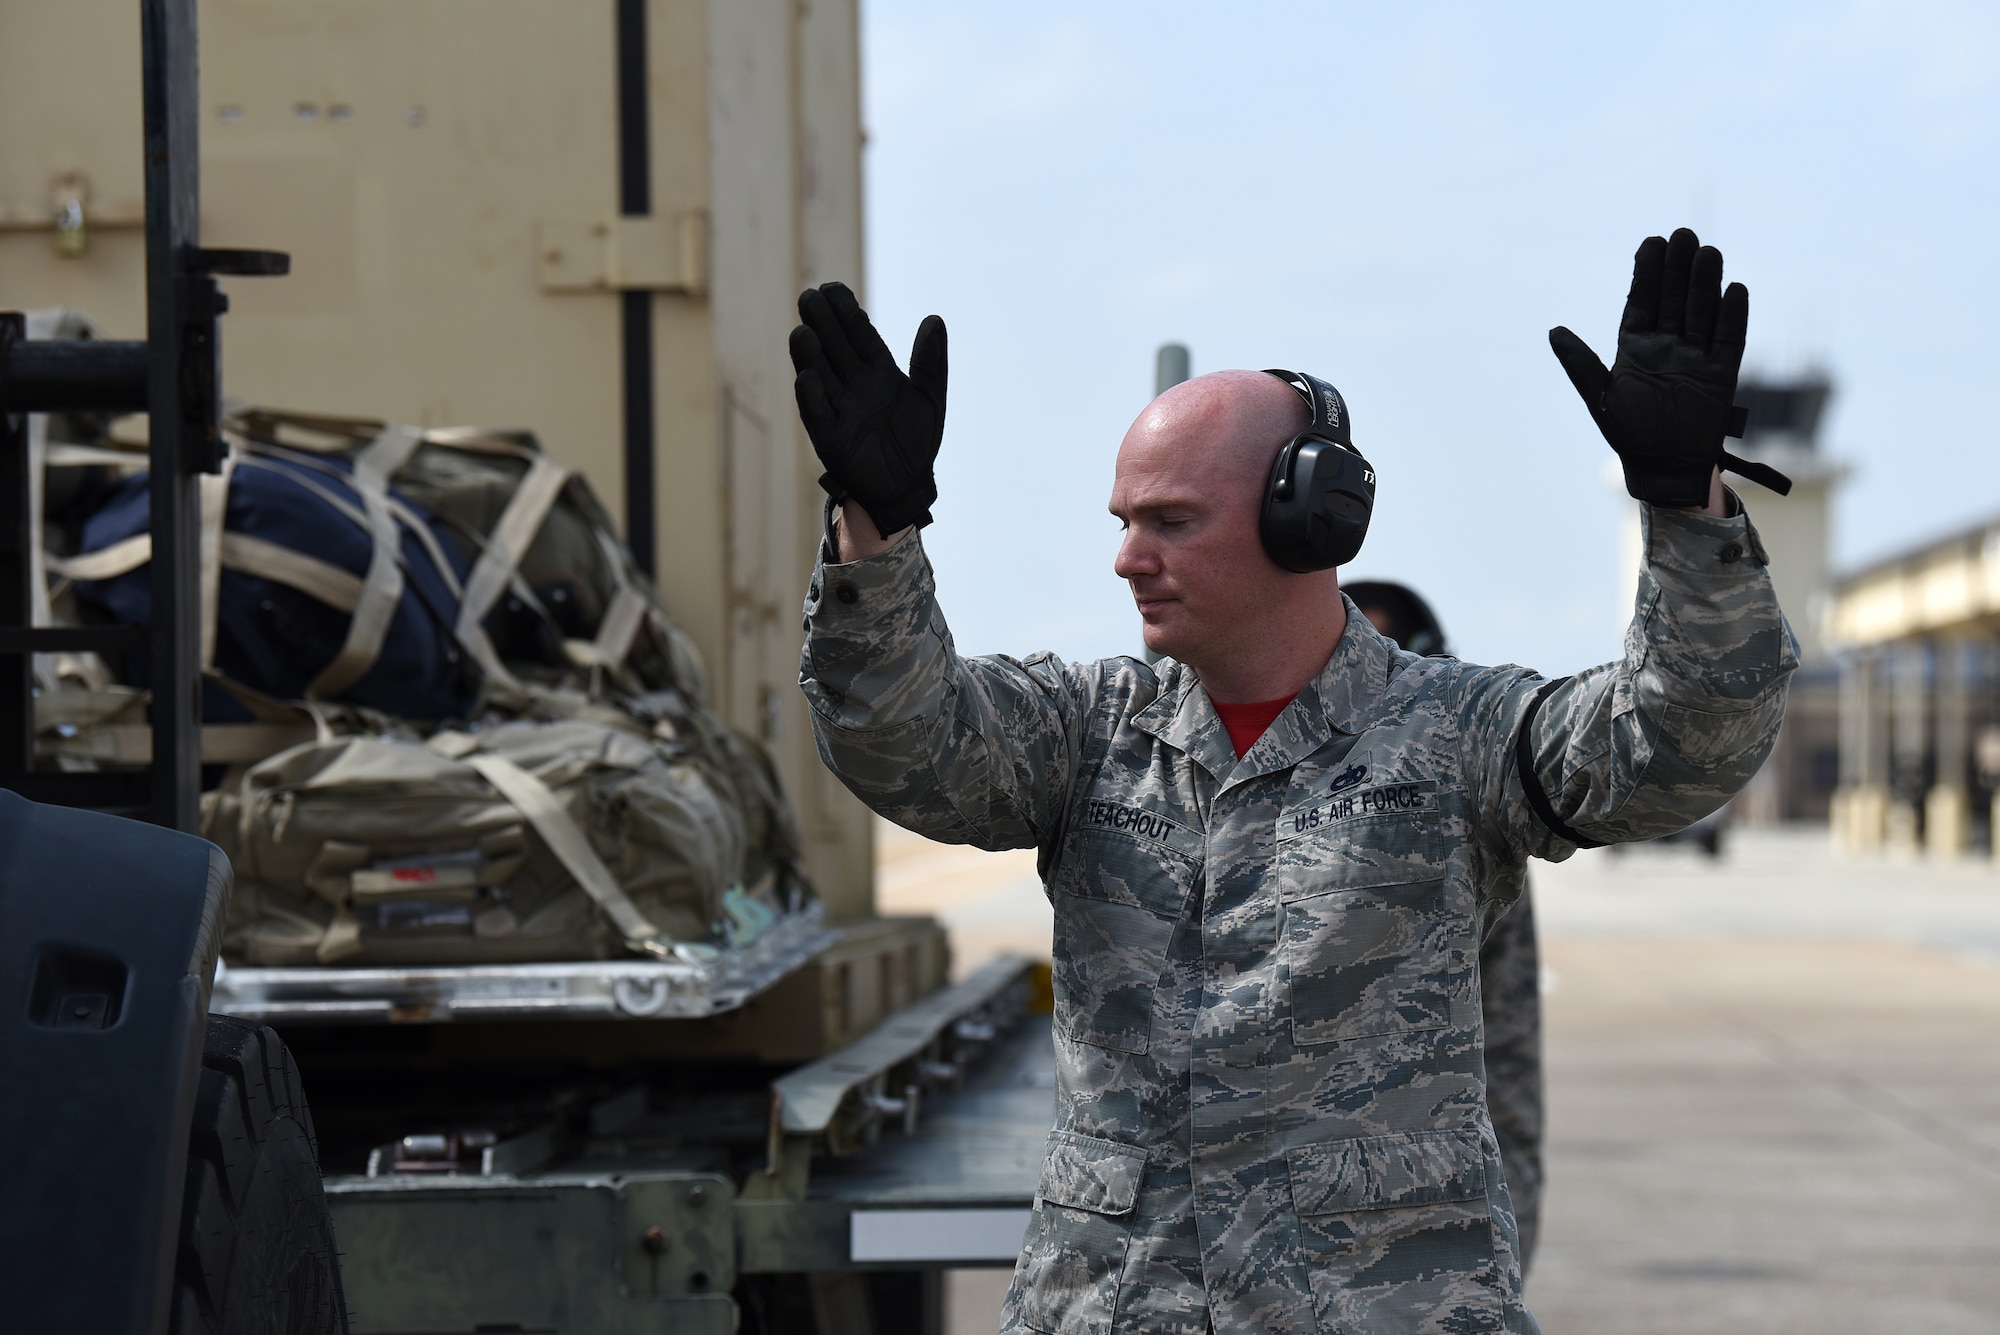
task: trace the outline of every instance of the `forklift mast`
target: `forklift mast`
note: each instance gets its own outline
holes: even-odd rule
[[[192,834],[198,820],[200,735],[198,477],[221,467],[219,317],[227,308],[217,277],[283,275],[289,257],[273,251],[202,249],[200,241],[196,0],[142,0],[143,140],[145,190],[147,338],[142,342],[30,340],[20,313],[0,314],[0,494],[7,508],[0,520],[0,786],[39,802],[113,810]],[[149,425],[151,627],[34,627],[34,497],[25,414],[68,411],[147,412]],[[153,760],[145,772],[36,772],[34,655],[66,652],[129,653],[143,649],[148,656]]]

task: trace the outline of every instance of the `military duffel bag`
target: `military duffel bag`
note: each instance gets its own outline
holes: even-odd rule
[[[206,798],[202,831],[229,854],[237,875],[223,948],[229,962],[250,965],[452,964],[700,954],[726,924],[722,898],[741,874],[746,854],[744,820],[730,780],[709,763],[618,728],[587,721],[506,724],[472,732],[444,732],[425,742],[371,736],[339,738],[292,747],[249,769],[239,784]]]
[[[702,704],[706,694],[700,657],[691,640],[672,620],[583,476],[555,462],[530,432],[459,427],[422,430],[370,420],[245,408],[229,418],[229,439],[247,457],[343,459],[366,464],[449,530],[471,566],[459,611],[461,640],[489,640],[500,662],[482,661],[491,695],[504,699],[517,682],[582,689],[595,694],[673,689]]]
[[[471,661],[490,651],[460,644],[458,622],[467,566],[435,520],[364,467],[342,460],[233,457],[220,476],[204,479],[201,522],[202,666],[212,675],[275,699],[343,701],[402,717],[433,721],[467,717],[474,708],[481,680]],[[82,527],[81,554],[48,562],[52,570],[76,581],[77,597],[117,622],[150,624],[148,473],[140,471],[114,484]],[[204,716],[212,721],[247,718],[237,699],[212,681],[204,696]],[[143,654],[134,654],[126,679],[144,686],[147,665]]]

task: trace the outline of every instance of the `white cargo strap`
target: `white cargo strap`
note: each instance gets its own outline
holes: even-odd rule
[[[435,569],[455,601],[462,601],[464,590],[453,565],[426,518],[392,495],[391,510],[426,551]],[[482,627],[475,628],[475,634],[467,640],[462,624],[455,624],[450,628],[454,638],[482,672],[490,688],[503,695],[524,689],[505,667]]]
[[[458,625],[460,641],[469,642],[514,574],[570,474],[568,470],[538,454],[493,528],[467,582]]]
[[[100,466],[113,468],[125,473],[144,471],[149,465],[148,457],[143,451],[105,446],[82,445],[65,442],[47,442],[44,454],[45,467],[71,467]]]
[[[29,625],[42,628],[55,624],[48,575],[55,569],[45,549],[44,511],[46,492],[46,472],[70,446],[47,440],[47,414],[29,414],[27,420],[29,548]],[[100,654],[63,652],[33,654],[31,671],[39,691],[53,691],[65,677],[101,684],[111,678]]]
[[[615,593],[602,618],[593,645],[593,654],[597,666],[611,671],[622,666],[651,605],[633,586],[626,572],[623,553],[609,534],[599,531],[594,535],[616,586]]]
[[[364,530],[369,526],[365,510],[298,468],[281,467],[262,457],[253,449],[247,451],[241,462],[244,467],[259,468],[278,473],[289,482],[302,488]],[[304,468],[319,468],[328,476],[351,489],[350,475],[309,460],[287,460]]]
[[[243,443],[259,443],[254,433],[258,427],[268,428],[273,436],[284,427],[289,426],[331,439],[325,441],[297,438],[270,442],[298,452],[333,455],[343,454],[378,435],[386,425],[381,419],[248,408],[239,402],[226,415],[225,432],[240,438]]]
[[[616,592],[602,619],[597,635],[592,645],[592,654],[596,666],[609,670],[618,669],[629,654],[638,631],[645,621],[649,606],[645,598],[629,587],[621,587]]]
[[[387,427],[356,455],[354,463],[355,476],[368,478],[384,490],[422,443],[424,433],[417,427],[404,425],[392,425]]]
[[[353,612],[362,600],[364,582],[347,569],[266,540],[243,534],[224,532],[220,544],[221,562],[225,567],[287,585],[340,611]]]
[[[47,437],[48,414],[28,413],[25,425],[28,481],[27,511],[28,531],[24,536],[28,546],[29,574],[28,626],[44,628],[53,624],[53,609],[47,586],[48,565],[45,550],[44,512],[46,491],[46,471],[52,446]],[[24,337],[36,340],[88,339],[97,336],[95,325],[80,313],[66,308],[46,308],[26,312]],[[57,683],[56,655],[34,654],[28,667],[41,690],[53,689]]]
[[[341,650],[308,687],[307,696],[317,698],[335,697],[367,673],[376,663],[405,588],[400,547],[400,525],[390,509],[387,478],[420,443],[420,433],[409,427],[389,427],[359,454],[350,483],[360,498],[373,545],[369,565]]]
[[[363,588],[362,580],[344,568],[257,537],[223,531],[218,544],[220,566],[280,582],[341,611],[352,612],[359,603]],[[99,550],[68,558],[49,558],[48,568],[65,579],[95,581],[113,579],[147,564],[151,558],[151,535],[141,533]]]
[[[46,557],[46,568],[64,578],[80,581],[99,581],[115,578],[148,563],[151,558],[151,537],[149,533],[139,533],[101,549],[66,558]]]
[[[575,880],[617,926],[628,949],[662,958],[673,958],[673,945],[642,913],[620,887],[591,844],[585,830],[573,819],[552,790],[536,776],[503,757],[471,753],[463,758],[524,816]]]

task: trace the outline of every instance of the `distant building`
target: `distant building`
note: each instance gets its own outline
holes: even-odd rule
[[[1737,475],[1725,473],[1725,481],[1741,495],[1770,557],[1770,571],[1780,604],[1799,641],[1802,667],[1793,680],[1787,716],[1769,763],[1736,800],[1735,817],[1754,824],[1827,819],[1838,778],[1838,668],[1822,635],[1833,597],[1831,510],[1834,492],[1851,472],[1850,466],[1823,453],[1818,434],[1834,386],[1825,374],[1811,373],[1792,380],[1745,379],[1738,385],[1737,402],[1749,410],[1744,438],[1725,442],[1732,453],[1775,467],[1793,480],[1793,490],[1784,497]],[[1638,510],[1634,504],[1627,526],[1628,588],[1635,584],[1639,554]]]
[[[2000,786],[2000,718],[1996,718],[1996,646],[2000,644],[2000,516],[1856,570],[1837,581],[1827,623],[1828,636],[1841,650],[1839,789],[1832,810],[1835,839],[1853,851],[1892,846],[1951,856],[1979,847],[1993,848],[1995,793]]]

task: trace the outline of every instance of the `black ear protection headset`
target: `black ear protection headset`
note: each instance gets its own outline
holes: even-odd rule
[[[1288,370],[1265,370],[1297,391],[1311,410],[1312,422],[1279,451],[1272,465],[1260,518],[1260,539],[1274,562],[1293,573],[1306,573],[1346,564],[1359,552],[1369,526],[1376,489],[1375,471],[1352,443],[1347,409],[1339,392],[1329,383],[1311,375]]]

